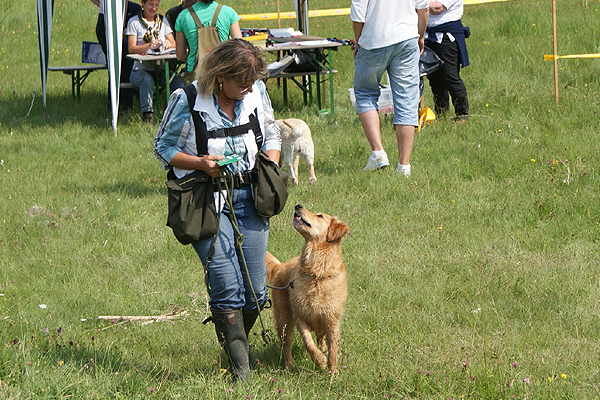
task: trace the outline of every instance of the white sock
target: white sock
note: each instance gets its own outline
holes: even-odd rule
[[[372,151],[372,155],[375,159],[376,158],[380,157],[387,154],[385,152],[384,150],[380,150],[378,151]]]

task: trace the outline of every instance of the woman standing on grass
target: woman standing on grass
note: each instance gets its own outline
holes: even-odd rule
[[[269,76],[260,50],[243,39],[233,39],[221,43],[210,51],[204,59],[200,73],[192,84],[197,92],[190,105],[185,90],[178,89],[172,95],[155,138],[154,153],[166,169],[178,179],[198,169],[219,180],[225,167],[235,177],[231,193],[231,209],[227,204],[218,210],[223,201],[215,202],[217,212],[221,213],[218,233],[214,245],[214,256],[206,268],[207,258],[213,242],[213,237],[191,243],[204,266],[212,316],[218,339],[227,352],[234,379],[245,379],[250,369],[248,334],[267,299],[265,262],[269,230],[269,220],[256,214],[252,189],[257,175],[251,173],[259,150],[252,122],[257,120],[263,138],[261,147],[275,163],[279,160],[281,140],[263,79]],[[198,154],[195,127],[190,106],[199,113],[199,117],[208,132],[206,146],[208,154]],[[242,254],[236,246],[235,228],[229,217],[235,215],[239,231],[243,235]],[[220,168],[216,161],[233,154],[239,155],[241,160]],[[248,269],[246,274],[244,259]]]
[[[141,0],[142,12],[128,22],[125,34],[128,41],[128,52],[134,54],[150,54],[175,48],[175,42],[172,31],[167,20],[157,13],[161,0]],[[143,63],[135,60],[130,77],[130,82],[139,89],[140,103],[143,121],[152,123],[153,118],[153,92],[156,76],[155,63],[151,62]],[[183,86],[183,81],[176,75],[170,83],[171,91]]]

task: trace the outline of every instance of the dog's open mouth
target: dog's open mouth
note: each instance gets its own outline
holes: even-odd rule
[[[311,227],[311,224],[310,224],[305,220],[296,212],[294,212],[293,222],[297,224],[300,224],[305,225],[309,227]]]

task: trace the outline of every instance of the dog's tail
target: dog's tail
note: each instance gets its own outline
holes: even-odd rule
[[[280,267],[281,263],[278,259],[269,252],[267,250],[266,257],[266,263],[267,281],[269,284],[273,284],[273,279],[275,270]]]

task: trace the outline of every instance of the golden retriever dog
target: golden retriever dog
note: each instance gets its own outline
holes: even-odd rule
[[[309,173],[309,182],[313,183],[317,181],[314,170],[314,147],[309,126],[303,120],[291,118],[289,119],[282,119],[276,121],[281,132],[282,144],[282,149],[281,153],[290,177],[294,184],[298,185],[298,167],[301,154],[308,165]]]
[[[340,336],[340,323],[347,295],[347,273],[341,255],[341,242],[349,230],[348,225],[331,216],[321,213],[313,213],[296,204],[292,225],[306,239],[300,255],[283,263],[268,252],[266,257],[267,279],[269,285],[280,289],[272,289],[273,310],[278,335],[282,342],[284,362],[288,367],[292,365],[292,344],[296,327],[313,362],[322,369],[328,368],[332,373],[336,373]],[[315,333],[320,348],[327,351],[327,357],[315,344],[311,332]]]

